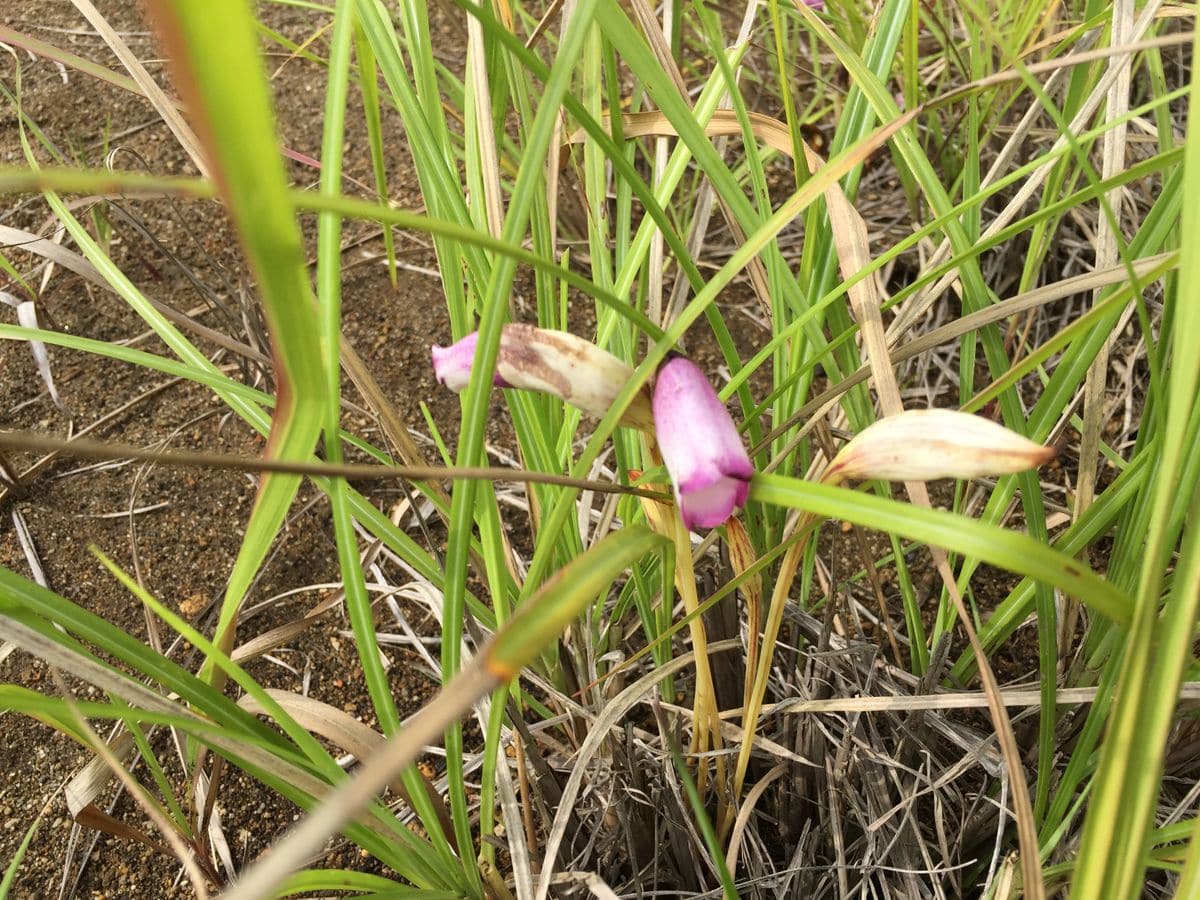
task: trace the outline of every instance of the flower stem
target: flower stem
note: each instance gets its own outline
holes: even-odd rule
[[[733,798],[740,798],[758,725],[758,718],[763,706],[775,648],[790,590],[809,539],[821,521],[814,513],[803,513],[797,521],[790,539],[794,541],[785,554],[773,590],[753,678],[742,720],[743,738],[739,752],[733,780]]]

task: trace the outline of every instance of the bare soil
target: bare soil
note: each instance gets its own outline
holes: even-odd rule
[[[147,591],[204,625],[223,591],[257,487],[254,479],[238,473],[170,470],[133,462],[100,466],[62,459],[29,483],[27,498],[3,497],[0,564],[31,577],[40,565],[47,586],[141,638],[149,638],[142,605],[111,577],[88,550],[92,545],[138,576]],[[0,868],[11,859],[28,828],[41,815],[41,823],[20,869],[12,897],[180,897],[192,895],[176,861],[134,842],[82,829],[69,818],[62,789],[92,755],[47,726],[11,712],[0,714]],[[261,453],[262,439],[216,404],[209,391],[92,355],[50,348],[51,365],[68,416],[51,402],[27,344],[1,342],[2,427],[64,435],[110,417],[92,436],[142,445],[248,454]],[[378,228],[351,225],[347,232],[344,332],[405,418],[420,424],[419,402],[429,402],[441,421],[457,421],[457,400],[435,384],[428,366],[427,345],[450,337],[432,252],[418,239],[398,234],[400,257],[407,264],[394,291],[379,256]],[[22,109],[70,163],[101,167],[110,150],[114,166],[165,174],[191,173],[191,165],[149,104],[141,98],[21,51],[4,57],[3,84],[14,91],[19,65]],[[117,199],[123,214],[93,200],[78,215],[95,211],[111,230],[112,254],[148,296],[186,312],[204,304],[182,267],[222,293],[226,283],[247,294],[252,290],[233,236],[217,204]],[[318,491],[305,487],[250,596],[241,635],[246,637],[295,620],[337,588],[338,571],[327,507]],[[308,693],[375,724],[343,613],[330,612],[280,653],[250,663],[250,672],[265,685]],[[57,268],[37,304],[46,326],[106,341],[130,341],[150,352],[169,354],[119,298]],[[218,810],[235,865],[251,859],[296,818],[298,809],[235,771],[220,791]],[[270,50],[283,145],[312,158],[320,157],[322,76],[315,64]],[[0,9],[0,23],[120,72],[118,60],[68,0],[12,0]],[[133,1],[97,4],[152,73],[167,82],[153,37]],[[406,650],[391,649],[391,676],[402,715],[415,711],[434,689]],[[390,180],[395,202],[414,207],[420,200],[398,123],[388,119]],[[17,649],[0,660],[0,681],[57,691],[45,664]],[[0,223],[53,237],[56,224],[38,197],[0,209]],[[345,175],[363,185],[373,183],[362,115],[350,115]],[[270,4],[261,10],[271,26],[299,44],[312,37],[312,14]],[[23,163],[18,125],[7,102],[0,123],[0,161],[11,166]],[[111,815],[157,838],[141,811],[123,794]],[[349,412],[348,424],[364,435],[379,434],[368,414]],[[290,162],[296,184],[314,183],[316,170]],[[396,489],[376,488],[372,495],[385,510],[400,497]],[[2,248],[23,272],[40,260]],[[228,324],[205,310],[195,320],[223,331]],[[165,759],[174,755],[162,732],[154,744]],[[350,851],[330,864],[351,867],[361,863]],[[29,549],[18,540],[18,519],[28,531]],[[12,460],[22,471],[36,460],[30,455]]]

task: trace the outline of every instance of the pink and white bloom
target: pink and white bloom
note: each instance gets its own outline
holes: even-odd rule
[[[533,390],[552,394],[587,413],[600,417],[607,413],[621,390],[633,374],[633,369],[616,357],[592,343],[567,332],[544,329],[522,324],[510,324],[503,327],[494,379],[495,386]],[[440,383],[459,393],[468,386],[477,343],[477,333],[473,332],[449,347],[433,346],[431,350],[435,375]],[[622,416],[621,424],[649,431],[653,426],[648,392],[644,389],[636,394]]]
[[[725,522],[735,509],[746,504],[753,467],[731,416],[702,371],[688,359],[677,356],[670,359],[659,369],[652,397],[653,419],[662,456],[673,482],[676,499],[683,522],[689,529],[714,527]]]

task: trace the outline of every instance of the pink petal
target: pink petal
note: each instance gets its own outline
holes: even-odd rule
[[[695,364],[683,357],[674,357],[660,368],[655,385],[652,404],[658,442],[665,463],[674,483],[677,502],[687,527],[713,527],[725,521],[737,507],[745,503],[753,468],[730,415],[703,373]]]
[[[435,376],[440,383],[454,391],[460,392],[468,386],[477,342],[477,332],[472,332],[449,347],[444,348],[437,345],[431,346],[431,352]],[[493,381],[496,386],[505,387],[509,386],[497,372]]]
[[[735,508],[744,504],[748,490],[748,483],[731,477],[723,477],[707,487],[679,492],[678,501],[683,522],[688,529],[711,528],[723,524],[729,517]]]

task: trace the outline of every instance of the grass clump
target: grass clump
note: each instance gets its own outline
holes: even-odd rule
[[[194,469],[253,473],[253,494],[217,600],[201,616],[184,615],[107,545],[79,557],[146,610],[144,625],[128,628],[11,569],[0,569],[0,636],[63,674],[51,693],[8,679],[2,701],[99,754],[76,818],[179,859],[195,893],[243,898],[323,891],[395,896],[546,897],[550,892],[946,896],[1136,896],[1194,890],[1197,773],[1190,720],[1200,563],[1197,520],[1200,285],[1187,262],[1200,231],[1193,211],[1200,161],[1189,123],[1191,19],[1162,3],[978,4],[676,4],[332,4],[148,4],[177,99],[157,84],[114,26],[82,0],[77,5],[117,60],[105,67],[6,25],[0,40],[139,97],[169,129],[185,174],[108,168],[64,155],[24,102],[21,56],[3,84],[21,162],[0,169],[14,211],[1,261],[13,300],[45,307],[55,265],[118,299],[146,339],[31,327],[0,324],[0,337],[89,361],[192,383],[257,452],[180,451],[16,429],[1,436],[7,502],[28,507],[53,460],[30,463],[23,452],[142,460],[177,478]],[[298,539],[288,523],[310,504],[322,511],[337,590],[300,619],[256,628],[263,572]],[[231,789],[227,768],[306,812],[260,861],[233,861],[214,810]],[[322,630],[333,607],[345,610],[341,660],[361,683],[359,719],[301,679],[264,668]],[[163,195],[183,209],[222,209],[241,254],[230,266],[191,261],[161,226]],[[425,324],[436,292],[438,326],[404,333],[401,372],[368,362],[353,317],[391,306]],[[142,234],[208,301],[190,312],[158,302],[122,239]],[[279,57],[324,99],[308,153],[288,145],[287,97],[266,77]],[[92,815],[114,765],[153,828]],[[679,352],[693,360],[681,396],[720,396],[664,415],[656,373]],[[351,288],[363,244],[394,290],[364,302]],[[688,501],[730,490],[720,526],[689,531]],[[433,382],[429,345],[453,346],[460,400]],[[438,692],[425,705],[407,702],[397,648]],[[578,410],[580,357],[603,360],[608,380]],[[694,453],[721,469],[715,485],[682,477],[679,460]],[[19,873],[32,819],[1,890]],[[413,241],[426,247],[424,265],[403,258]]]

